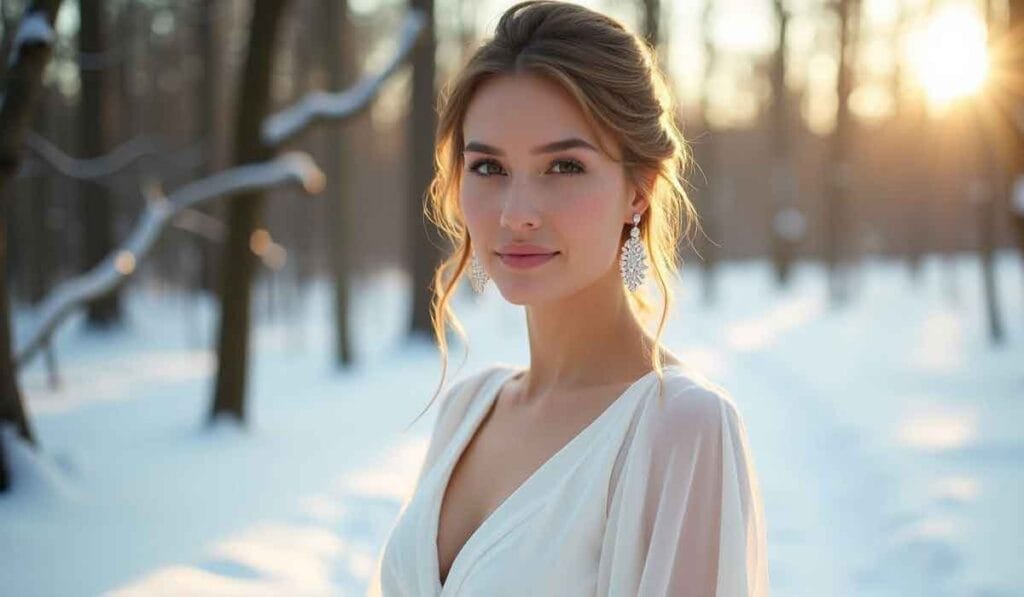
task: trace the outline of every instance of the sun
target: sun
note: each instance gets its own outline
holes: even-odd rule
[[[978,12],[964,5],[947,5],[935,13],[919,27],[911,31],[905,51],[913,72],[931,103],[937,107],[942,107],[962,98],[976,94],[983,87],[988,76],[989,61],[986,30],[982,17]]]

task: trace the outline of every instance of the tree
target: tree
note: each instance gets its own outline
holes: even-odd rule
[[[327,159],[329,210],[333,234],[329,234],[329,257],[334,285],[335,349],[335,362],[340,367],[350,364],[353,359],[348,318],[354,245],[350,240],[353,228],[350,223],[355,217],[351,182],[354,172],[351,154],[354,144],[349,131],[341,127],[341,130],[332,130],[328,138]],[[355,51],[351,21],[347,0],[327,0],[324,4],[325,30],[326,42],[324,46],[329,85],[331,89],[340,89],[351,83],[356,74]]]
[[[228,204],[227,231],[222,258],[220,294],[220,317],[218,333],[218,365],[211,419],[221,413],[229,414],[240,421],[245,420],[245,400],[250,321],[251,284],[257,261],[250,245],[259,224],[262,205],[262,191],[253,191],[243,196],[235,198]],[[268,160],[273,150],[261,138],[261,125],[270,105],[271,83],[280,21],[289,0],[254,0],[249,31],[248,50],[236,98],[237,106],[234,142],[234,164]]]
[[[442,240],[425,218],[424,205],[427,190],[433,175],[434,132],[436,125],[434,80],[436,72],[435,53],[436,46],[434,8],[434,0],[410,0],[410,7],[425,14],[426,23],[413,59],[412,92],[412,107],[408,116],[409,212],[409,250],[412,270],[413,292],[411,326],[410,332],[414,335],[431,336],[430,306],[432,298],[432,285],[433,273],[440,259],[438,244]]]
[[[791,154],[791,124],[789,94],[786,81],[786,58],[787,38],[790,16],[782,0],[774,0],[773,4],[778,26],[778,35],[771,67],[771,77],[772,99],[770,108],[771,150],[770,164],[772,207],[772,220],[770,224],[770,236],[777,283],[781,286],[787,285],[796,246],[803,236],[803,216],[794,204],[796,192],[796,183]]]
[[[225,5],[217,0],[202,0],[199,7],[198,38],[203,67],[200,83],[197,87],[196,104],[199,128],[197,137],[202,140],[203,159],[196,172],[201,176],[208,175],[221,168],[218,158],[222,155],[219,150],[223,129],[217,116],[221,96],[219,83],[223,75],[223,53],[220,34],[225,28],[221,26],[222,9]],[[216,246],[197,234],[193,241],[202,257],[199,273],[201,288],[215,292],[217,273]],[[208,215],[216,217],[219,205],[210,208]]]
[[[704,0],[702,11],[702,30],[705,59],[702,90],[699,103],[700,138],[693,146],[693,158],[698,166],[695,170],[698,182],[705,182],[695,193],[696,208],[703,222],[701,227],[706,232],[698,237],[696,246],[702,273],[702,296],[705,304],[713,304],[717,295],[717,265],[719,258],[718,246],[715,240],[718,236],[720,219],[719,202],[723,195],[723,186],[717,176],[716,132],[709,117],[710,107],[710,83],[716,68],[718,54],[713,35],[714,0]]]
[[[108,49],[105,40],[105,18],[106,4],[99,2],[80,2],[79,59],[81,90],[78,120],[80,140],[80,154],[84,157],[95,157],[104,153],[109,134],[108,111],[106,104],[107,85],[106,66],[100,61],[87,59],[102,55]],[[80,216],[84,226],[84,247],[82,268],[85,272],[101,261],[110,251],[114,244],[113,222],[114,218],[113,199],[109,190],[96,180],[82,179],[80,185]],[[120,304],[117,293],[109,293],[88,306],[88,321],[91,325],[105,327],[117,323],[121,318]]]
[[[268,0],[255,0],[248,53],[238,98],[239,108],[235,147],[237,159],[267,156],[294,140],[317,123],[345,120],[366,109],[385,81],[394,74],[411,53],[425,25],[426,19],[422,11],[413,10],[406,16],[397,49],[392,59],[380,72],[363,77],[349,88],[335,93],[312,92],[295,104],[267,118],[263,118],[269,99],[269,75],[272,65],[272,49],[276,35],[276,22],[282,14],[281,2],[273,3]],[[245,402],[251,285],[255,265],[254,250],[258,250],[261,236],[256,229],[262,195],[259,191],[236,198],[230,209],[221,290],[221,317],[218,341],[219,365],[210,419],[223,413],[242,421],[245,417]],[[247,210],[240,203],[242,198],[254,204]]]
[[[661,42],[660,29],[660,11],[661,7],[660,0],[642,0],[643,6],[643,33],[645,41],[653,48],[658,48]]]
[[[43,70],[50,57],[55,36],[53,27],[60,5],[60,0],[35,0],[24,13],[16,36],[11,45],[11,56],[0,103],[0,491],[6,490],[10,483],[3,448],[3,427],[5,423],[13,423],[22,439],[34,445],[34,437],[25,414],[12,356],[9,296],[7,285],[7,205],[4,192],[18,170],[20,149],[42,89]]]
[[[829,298],[832,306],[846,302],[848,290],[846,286],[845,242],[849,229],[847,200],[849,188],[852,177],[849,154],[852,131],[852,120],[849,107],[849,99],[852,88],[852,68],[860,2],[856,0],[838,0],[836,5],[839,27],[839,53],[836,85],[837,105],[835,124],[830,141],[829,159],[827,163],[826,190],[825,260],[828,270]]]
[[[1013,206],[1012,217],[1016,231],[1020,251],[1024,255],[1024,126],[1019,117],[1009,119],[1013,130],[1012,165],[1012,178],[1015,182],[1013,189],[1014,196],[1009,203]],[[1010,0],[1010,21],[1003,45],[1008,55],[1006,57],[1008,77],[1011,81],[1021,81],[1024,76],[1024,54],[1021,50],[1024,33],[1024,0]],[[1024,113],[1024,101],[1020,94],[1019,87],[1013,86],[1014,94],[1010,101],[1017,115]]]

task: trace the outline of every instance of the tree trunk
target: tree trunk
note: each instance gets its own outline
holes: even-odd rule
[[[1014,43],[1008,44],[1009,60],[1008,68],[1010,81],[1021,81],[1024,76],[1024,55],[1021,51],[1020,32],[1024,30],[1024,0],[1009,0],[1009,26],[1004,43],[1012,39]],[[1024,128],[1019,115],[1024,113],[1024,99],[1021,98],[1018,87],[1011,87],[1013,94],[1011,101],[1016,119],[1011,117],[1010,122],[1015,123],[1011,161],[1011,178],[1010,192],[1024,193]],[[1024,256],[1024,198],[1018,196],[1008,204],[1017,206],[1010,213],[1017,236],[1019,250]]]
[[[660,16],[661,4],[660,0],[643,0],[644,13],[643,18],[643,32],[645,40],[651,48],[659,48],[661,42],[660,31]]]
[[[858,0],[840,0],[837,4],[839,23],[839,54],[837,78],[837,106],[835,127],[831,139],[830,156],[826,178],[827,194],[825,237],[825,260],[828,270],[828,281],[830,304],[837,305],[844,303],[848,294],[845,266],[845,248],[850,225],[847,211],[848,191],[851,174],[849,160],[849,149],[851,121],[849,107],[849,98],[852,87],[853,42],[851,38],[856,25],[859,4]]]
[[[787,285],[796,244],[801,236],[795,220],[799,215],[794,204],[795,194],[795,182],[790,153],[790,134],[789,99],[786,81],[786,53],[789,16],[781,0],[774,0],[773,4],[778,24],[777,44],[773,59],[771,73],[772,100],[771,105],[771,154],[770,159],[772,214],[769,229],[777,285],[783,287]]]
[[[413,288],[411,334],[430,336],[432,332],[430,313],[433,274],[441,258],[438,247],[445,242],[425,216],[424,208],[428,186],[433,176],[434,131],[436,126],[435,99],[435,50],[436,44],[433,0],[411,0],[410,7],[424,12],[426,23],[412,58],[412,104],[408,119],[409,141],[407,158],[409,177],[409,232]]]
[[[693,147],[693,157],[700,168],[693,168],[694,184],[703,184],[695,193],[696,208],[702,223],[703,234],[699,232],[694,244],[699,256],[702,275],[702,299],[707,306],[717,301],[717,265],[719,258],[719,217],[720,201],[723,196],[721,183],[717,175],[716,135],[708,115],[710,106],[709,83],[714,72],[717,60],[717,51],[712,33],[713,29],[714,0],[705,0],[702,12],[703,43],[705,50],[704,83],[700,101],[700,120],[701,140]]]
[[[198,178],[210,175],[221,167],[218,160],[222,131],[217,116],[220,103],[219,82],[223,73],[222,49],[218,43],[219,33],[226,30],[219,25],[225,13],[217,9],[223,4],[217,0],[202,0],[198,33],[203,69],[196,99],[197,103],[199,129],[195,138],[203,143],[203,159],[199,167]],[[218,274],[216,254],[219,247],[208,239],[196,236],[190,242],[196,243],[197,254],[202,256],[199,268],[199,287],[210,292],[216,291]],[[220,219],[221,204],[204,207],[202,212]]]
[[[6,272],[7,262],[7,188],[17,172],[20,150],[42,88],[42,73],[52,51],[52,43],[31,43],[22,45],[15,61],[5,74],[4,94],[0,102],[0,427],[6,422],[13,423],[24,440],[34,444],[34,437],[22,403],[16,369],[12,360],[11,321]],[[41,14],[52,30],[61,0],[35,0],[26,11],[25,15]],[[6,490],[11,485],[0,438],[0,491]]]
[[[96,157],[104,154],[110,128],[107,120],[108,114],[105,103],[107,77],[101,60],[80,60],[81,91],[79,117],[80,139],[80,156],[85,157]],[[81,180],[80,185],[80,216],[84,225],[84,260],[80,265],[82,272],[87,271],[104,259],[114,247],[114,219],[113,198],[110,193],[100,182],[93,180]],[[98,56],[107,50],[105,39],[105,4],[100,2],[80,2],[79,57]],[[113,292],[88,304],[87,319],[91,326],[106,327],[119,323],[121,319],[119,293]]]
[[[968,112],[970,118],[966,132],[973,142],[974,174],[968,192],[968,201],[976,207],[978,220],[978,242],[977,249],[982,271],[982,279],[990,340],[993,345],[1001,345],[1005,338],[1002,311],[1000,305],[995,265],[996,233],[996,199],[1006,192],[1006,173],[1000,159],[998,142],[986,138],[986,130],[975,103]],[[985,2],[985,16],[990,40],[996,28],[993,19],[991,0]]]
[[[328,208],[331,222],[329,234],[329,259],[334,280],[335,362],[338,367],[345,367],[353,362],[349,325],[349,300],[354,262],[352,237],[358,215],[352,194],[354,170],[352,153],[351,121],[331,128],[328,137],[326,164]],[[331,91],[340,91],[353,82],[356,76],[355,47],[347,0],[326,0],[325,5],[326,34],[325,59],[328,75],[328,85]]]
[[[211,419],[222,413],[244,422],[250,324],[251,288],[257,263],[256,257],[250,248],[250,240],[260,221],[263,192],[254,192],[249,195],[230,199],[227,212],[227,235],[223,254],[220,292],[221,300],[218,342],[218,367]],[[271,93],[271,75],[273,71],[279,25],[288,0],[254,0],[247,54],[242,78],[238,89],[234,151],[235,165],[265,160],[271,157],[271,150],[261,141],[261,125],[268,111]]]

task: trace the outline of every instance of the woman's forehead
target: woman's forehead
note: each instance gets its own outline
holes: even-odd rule
[[[615,145],[607,134],[592,127],[573,96],[559,84],[540,75],[525,73],[495,76],[485,81],[478,87],[469,103],[463,123],[463,137],[465,144],[482,144],[510,153],[527,154],[544,145],[570,139],[580,139],[600,150],[602,143],[608,149]]]

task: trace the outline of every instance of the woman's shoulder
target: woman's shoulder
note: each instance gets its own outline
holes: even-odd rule
[[[460,419],[468,407],[480,393],[483,388],[504,373],[516,370],[514,366],[501,362],[496,362],[475,369],[463,374],[455,373],[447,390],[443,391],[440,403],[439,418],[444,417],[449,419],[453,417]]]
[[[685,363],[666,366],[663,371],[663,382],[662,401],[652,395],[652,399],[645,401],[645,415],[649,417],[657,428],[670,435],[677,435],[681,433],[706,431],[720,427],[724,423],[732,423],[740,421],[740,414],[733,396],[725,387],[709,378],[701,371]],[[659,386],[655,383],[651,394],[657,394]]]
[[[482,388],[496,378],[497,372],[512,369],[504,364],[493,364],[460,375],[458,370],[452,375],[452,379],[442,391],[438,400],[438,410],[430,437],[428,448],[421,471],[421,475],[433,466],[439,455],[446,447],[453,436],[461,426],[475,399],[480,393]]]

